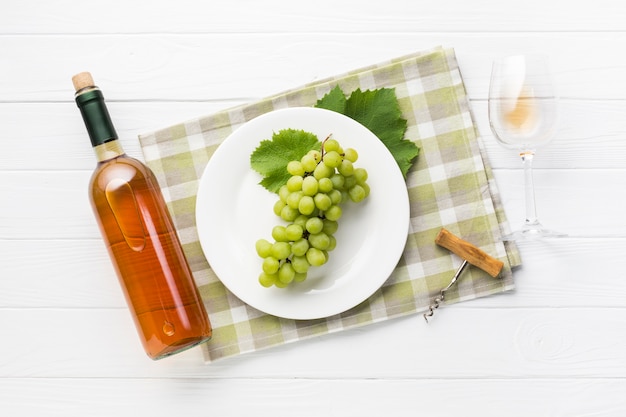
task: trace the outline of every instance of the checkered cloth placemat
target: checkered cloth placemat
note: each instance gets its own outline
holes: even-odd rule
[[[431,301],[450,281],[461,261],[456,255],[434,244],[434,239],[442,227],[477,246],[505,263],[500,279],[494,279],[478,268],[467,268],[460,280],[446,295],[446,303],[452,303],[502,292],[514,288],[511,267],[521,264],[515,246],[500,242],[499,238],[508,228],[492,175],[473,121],[461,76],[453,49],[436,48],[316,82],[261,100],[140,136],[140,142],[146,162],[157,176],[172,215],[195,278],[207,307],[214,330],[214,338],[204,345],[206,361],[213,360],[385,320],[392,318],[426,311]],[[366,301],[344,313],[324,319],[307,321],[288,320],[265,314],[245,304],[227,290],[211,269],[202,252],[195,227],[195,202],[199,179],[213,152],[226,137],[244,123],[264,113],[280,108],[311,106],[337,85],[347,94],[357,89],[394,88],[404,117],[409,122],[405,138],[412,140],[422,149],[406,180],[410,199],[411,222],[407,244],[398,266],[382,287]]]

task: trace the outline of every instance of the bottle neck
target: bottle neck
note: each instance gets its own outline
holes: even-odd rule
[[[114,139],[94,147],[95,154],[98,162],[106,161],[120,156],[125,153],[118,139]]]
[[[75,100],[80,111],[98,160],[101,161],[115,157],[124,153],[120,143],[106,106],[103,95],[99,88],[94,86],[90,86],[77,91],[75,95]]]

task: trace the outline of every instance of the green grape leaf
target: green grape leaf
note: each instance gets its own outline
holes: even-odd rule
[[[405,178],[419,152],[419,147],[409,140],[404,139],[404,135],[407,129],[407,121],[403,118],[394,89],[386,88],[363,91],[359,89],[355,90],[351,94],[343,103],[339,95],[344,96],[340,89],[337,87],[317,102],[316,107],[337,111],[359,122],[375,134],[387,147],[395,159]]]
[[[340,87],[337,86],[319,100],[316,103],[315,107],[334,111],[345,115],[347,99]]]
[[[263,140],[251,155],[250,159],[251,167],[264,177],[259,184],[272,192],[277,193],[281,186],[285,184],[290,176],[286,168],[289,161],[298,160],[311,149],[320,149],[321,145],[316,135],[302,130],[290,129],[285,129],[273,133],[272,139]]]

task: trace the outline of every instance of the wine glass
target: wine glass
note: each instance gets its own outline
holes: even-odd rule
[[[526,218],[521,228],[508,235],[503,236],[503,240],[541,239],[548,237],[561,237],[565,234],[544,228],[537,218],[532,171],[532,164],[536,149],[549,143],[555,134],[558,114],[558,100],[546,57],[539,55],[516,55],[496,59],[493,63],[489,92],[488,107],[490,126],[496,138],[504,147],[518,151],[524,166]]]

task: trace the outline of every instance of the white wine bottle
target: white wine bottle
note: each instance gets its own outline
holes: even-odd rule
[[[123,150],[109,115],[101,90],[95,85],[90,73],[80,73],[72,78],[75,89],[75,101],[80,110],[98,161],[89,186],[89,194],[92,207],[145,351],[149,357],[156,360],[187,349],[209,340],[212,335],[212,328],[204,305],[195,283],[155,176],[149,168],[138,160],[127,156]]]

